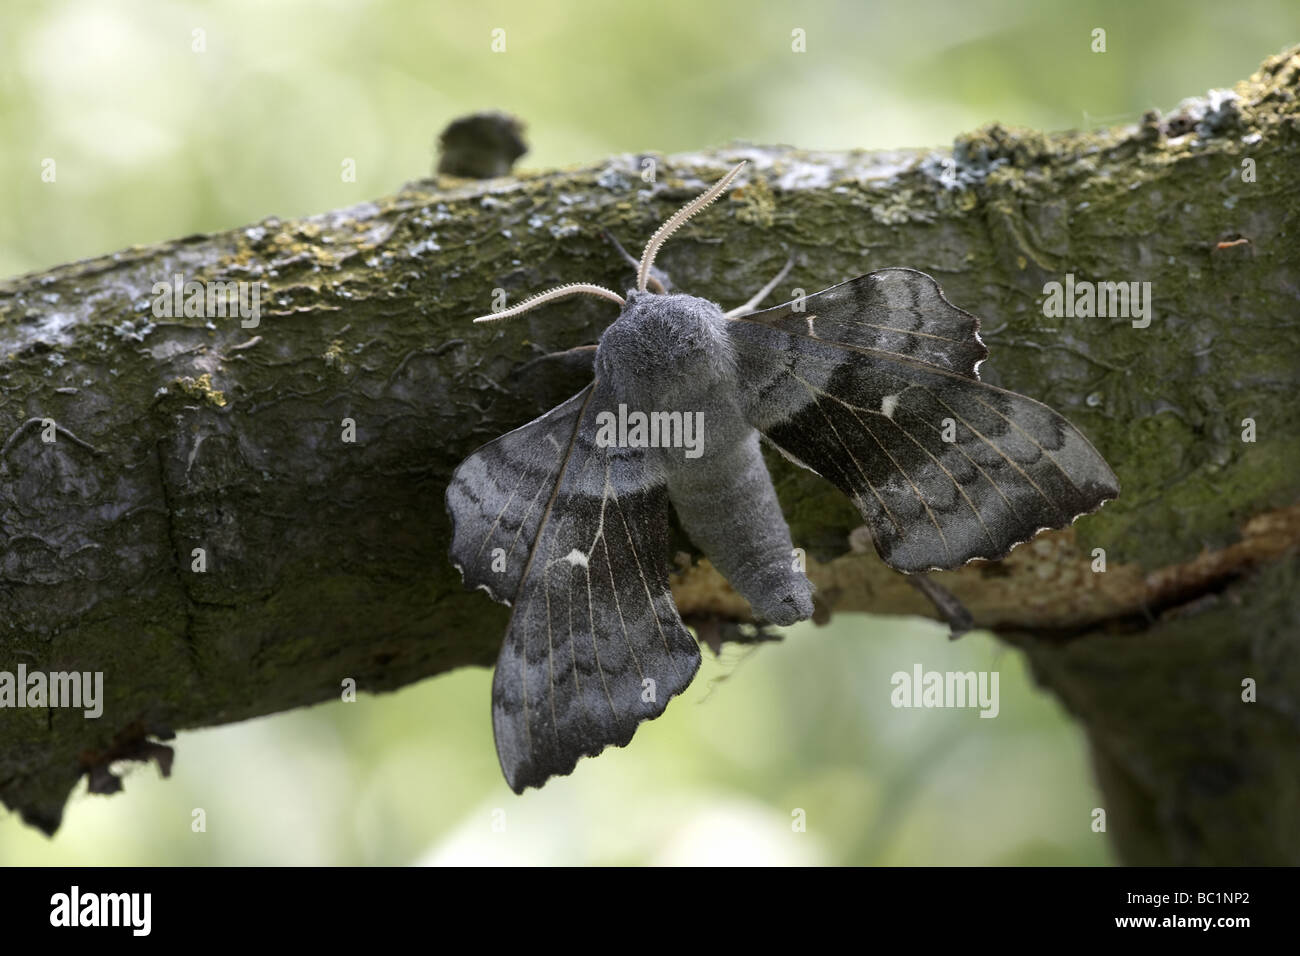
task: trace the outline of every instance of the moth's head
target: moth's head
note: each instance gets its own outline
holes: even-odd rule
[[[731,362],[723,329],[726,321],[718,305],[689,295],[667,294],[663,285],[652,273],[655,256],[665,241],[690,218],[718,198],[746,164],[742,161],[710,188],[682,208],[658,228],[647,243],[638,266],[636,287],[625,298],[606,288],[588,283],[571,283],[531,297],[513,307],[473,320],[478,323],[510,319],[559,298],[577,294],[592,295],[615,302],[622,308],[617,321],[604,332],[598,357],[598,372],[618,375],[618,365],[634,375],[659,376],[671,367],[679,375],[684,370],[713,379],[728,369]]]
[[[605,330],[596,355],[597,376],[615,385],[617,391],[630,397],[643,396],[669,401],[673,395],[702,390],[734,374],[734,360],[725,327],[727,320],[717,304],[695,296],[630,290],[618,319]]]

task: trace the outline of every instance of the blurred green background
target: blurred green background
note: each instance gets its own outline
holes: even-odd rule
[[[5,0],[0,18],[0,277],[139,244],[342,207],[388,193],[431,170],[434,136],[452,118],[483,108],[504,108],[528,122],[527,168],[586,163],[618,151],[682,151],[738,140],[827,148],[933,146],[989,121],[1051,129],[1122,123],[1248,76],[1265,56],[1300,40],[1300,5],[1293,0],[1168,0],[1050,3],[966,0],[598,3],[569,0],[461,3],[350,1],[193,3]],[[826,628],[793,627],[783,643],[727,650],[659,720],[642,727],[631,747],[581,762],[576,773],[517,799],[502,783],[491,740],[488,671],[460,671],[400,691],[179,736],[172,780],[147,767],[128,772],[125,793],[111,798],[75,794],[58,837],[48,841],[10,815],[0,819],[0,862],[33,864],[538,862],[679,863],[1107,864],[1113,857],[1088,815],[1099,802],[1081,732],[1031,683],[1019,655],[978,634],[952,645],[940,628],[920,621],[843,615]],[[1002,713],[989,721],[973,710],[892,709],[890,675],[919,663],[927,670],[998,670]],[[194,807],[207,811],[207,832],[190,832]],[[1106,29],[1106,53],[1091,52],[1091,32]],[[57,161],[56,182],[41,181],[43,159]],[[491,53],[492,30],[504,29],[506,52]],[[806,811],[807,832],[791,831],[795,808]],[[356,182],[342,182],[341,163],[356,160]],[[806,53],[792,52],[793,30],[806,32]]]

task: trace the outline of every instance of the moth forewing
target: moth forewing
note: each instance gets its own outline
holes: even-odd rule
[[[791,304],[732,320],[729,327],[741,363],[749,420],[788,457],[826,477],[853,500],[867,522],[880,555],[890,566],[906,572],[951,569],[976,558],[997,559],[1044,528],[1061,528],[1118,495],[1118,481],[1101,456],[1066,419],[1038,402],[979,381],[977,368],[987,355],[975,317],[949,304],[933,278],[914,270],[892,269],[862,276]],[[814,330],[802,319],[805,313],[818,316]]]

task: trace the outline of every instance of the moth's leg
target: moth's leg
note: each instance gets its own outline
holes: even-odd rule
[[[652,265],[650,271],[647,283],[656,293],[665,294],[671,286],[666,273],[662,270]],[[603,229],[602,234],[605,239],[612,244],[621,257],[636,271],[640,269],[640,263],[626,251],[608,229]]]
[[[950,628],[950,639],[955,640],[975,627],[972,615],[954,594],[926,574],[910,574],[905,576],[909,582],[930,601]]]
[[[758,617],[783,626],[808,618],[813,614],[812,585],[797,567],[792,541],[760,449],[758,432],[750,430],[747,436],[706,459],[675,461],[667,471],[669,496],[685,531],[733,586],[748,601]]]
[[[717,614],[705,613],[683,615],[683,623],[694,629],[700,642],[706,644],[716,656],[721,654],[724,642],[743,644],[755,644],[782,641],[782,634],[773,627],[741,623]]]
[[[536,412],[540,414],[551,409],[588,384],[594,375],[594,367],[597,345],[589,345],[541,355],[522,366],[514,375],[512,384],[517,392],[530,398]]]
[[[559,351],[542,354],[521,367],[521,373],[542,366],[561,367],[568,370],[583,371],[593,375],[597,344],[590,344]]]
[[[777,275],[764,286],[747,302],[725,313],[726,317],[731,318],[740,316],[754,312],[763,301],[789,273],[794,263],[794,258],[792,254]]]

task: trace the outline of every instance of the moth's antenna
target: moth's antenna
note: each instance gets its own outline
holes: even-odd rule
[[[717,199],[744,166],[744,160],[732,169],[720,180],[704,193],[684,206],[668,220],[654,233],[645,247],[638,271],[638,291],[646,291],[651,266],[659,249],[671,235],[695,214]]]
[[[585,294],[607,299],[616,303],[621,307],[625,305],[625,300],[615,292],[597,285],[585,283],[574,283],[561,286],[533,296],[514,306],[498,312],[475,318],[474,323],[482,323],[509,319],[522,314],[553,300],[577,294]]]

